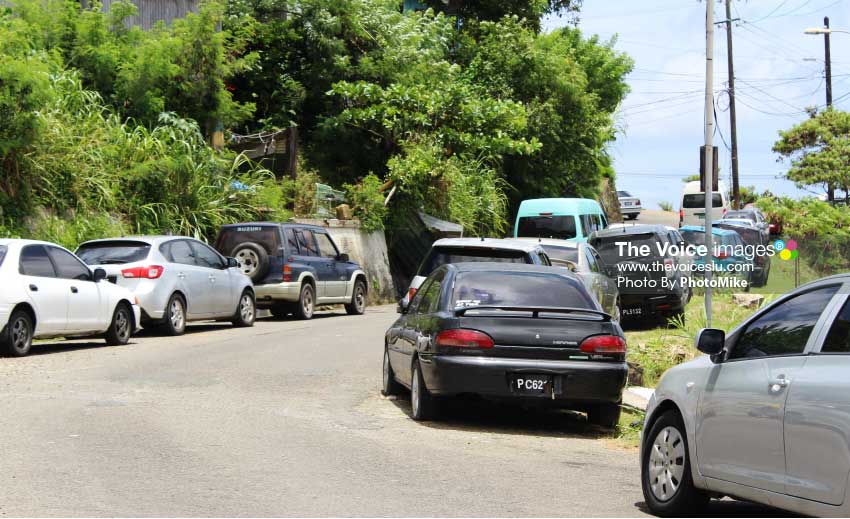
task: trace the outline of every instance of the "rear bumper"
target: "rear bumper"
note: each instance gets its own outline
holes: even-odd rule
[[[620,293],[620,299],[623,319],[638,319],[648,317],[659,317],[671,315],[683,310],[682,301],[681,296],[675,293],[663,294],[626,294]],[[640,309],[640,314],[631,314],[629,310],[638,308]]]
[[[642,209],[642,207],[638,206],[634,207],[620,207],[620,210],[621,214],[637,214],[641,213]]]
[[[562,361],[445,355],[427,356],[422,355],[419,360],[426,386],[434,394],[444,396],[464,394],[472,394],[490,398],[546,403],[566,407],[577,404],[610,403],[620,403],[629,368],[625,362],[581,361]],[[511,383],[512,377],[521,374],[551,375],[553,379],[553,393],[542,395],[521,395],[514,392]]]
[[[256,297],[256,302],[259,307],[267,306],[275,301],[280,301],[293,302],[298,301],[300,295],[301,283],[298,281],[294,282],[283,282],[275,284],[261,284],[253,286]]]

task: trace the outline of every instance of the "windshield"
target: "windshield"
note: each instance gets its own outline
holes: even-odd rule
[[[583,288],[581,284],[563,276],[536,272],[515,272],[478,271],[461,273],[456,280],[452,301],[454,307],[487,306],[565,307],[595,309],[596,307],[592,298]]]
[[[577,264],[579,260],[578,257],[578,248],[572,248],[548,245],[543,245],[543,247],[550,259],[554,260],[567,261]]]
[[[625,191],[619,191],[617,192],[619,197],[632,197],[632,196],[629,192]]]
[[[635,258],[635,256],[627,254],[630,248],[628,244],[638,248],[648,244],[651,257],[658,257],[658,251],[656,235],[652,233],[645,234],[628,234],[607,236],[598,238],[591,244],[605,261],[612,264],[622,261]],[[616,243],[626,243],[622,247],[623,255],[620,254],[620,248]]]
[[[751,222],[756,222],[757,220],[754,214],[750,212],[744,211],[730,211],[726,213],[725,219],[729,219],[744,220]]]
[[[431,250],[419,270],[418,276],[427,276],[436,269],[445,264],[453,264],[471,262],[489,262],[525,264],[531,262],[523,251],[513,250],[503,250],[483,248],[439,247]]]
[[[705,245],[705,231],[681,231],[682,236],[687,243],[693,245]]]
[[[2,266],[3,260],[6,254],[7,250],[7,246],[3,245],[0,245],[0,266]]]
[[[560,239],[571,239],[577,237],[576,222],[574,216],[534,216],[532,217],[520,217],[518,222],[517,237],[553,238]]]
[[[133,241],[108,241],[104,242],[96,242],[81,245],[76,252],[77,256],[89,265],[123,264],[141,261],[147,258],[151,247],[148,243]]]
[[[683,198],[683,208],[688,209],[705,209],[705,197],[704,193],[697,193],[695,194],[686,194]],[[723,205],[720,193],[713,193],[712,200],[712,208],[721,208]]]

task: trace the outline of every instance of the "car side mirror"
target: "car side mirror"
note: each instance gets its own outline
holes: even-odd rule
[[[239,261],[232,257],[227,257],[226,260],[226,268],[235,268],[239,267]]]
[[[346,253],[341,253],[336,257],[337,261],[344,262],[349,262],[350,258],[348,254]]]
[[[712,356],[712,360],[720,354],[722,353],[725,345],[725,333],[723,330],[710,328],[702,328],[697,334],[695,340],[695,347],[701,352]]]
[[[102,268],[96,268],[93,272],[92,277],[93,281],[97,283],[107,278],[107,274],[105,270]]]
[[[409,306],[409,303],[406,303],[404,299],[403,299],[399,301],[396,309],[397,313],[402,314],[406,314],[408,310]]]

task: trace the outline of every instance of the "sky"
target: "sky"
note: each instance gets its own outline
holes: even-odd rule
[[[705,3],[695,0],[584,0],[578,27],[587,35],[596,34],[605,40],[616,36],[615,48],[632,56],[635,70],[626,78],[631,90],[617,114],[617,126],[621,131],[610,149],[617,174],[617,187],[640,197],[645,208],[657,209],[660,201],[670,202],[678,210],[683,178],[699,172],[699,148],[704,142],[705,59]],[[782,177],[789,165],[777,162],[778,155],[770,150],[780,131],[806,119],[805,107],[825,105],[824,58],[824,37],[803,34],[807,27],[823,27],[823,16],[829,16],[832,29],[850,31],[850,0],[732,0],[733,33],[740,185],[794,197],[823,193],[820,189],[801,191]],[[731,163],[726,32],[724,23],[715,31],[714,85],[717,122],[713,143],[719,147],[721,180],[731,189]],[[850,111],[850,34],[833,33],[831,43],[834,106]],[[543,22],[546,31],[568,24],[567,18],[549,17]],[[725,4],[715,2],[715,21],[725,21]]]

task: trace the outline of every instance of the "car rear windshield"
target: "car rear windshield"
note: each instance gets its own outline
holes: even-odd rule
[[[705,208],[705,193],[697,193],[695,194],[686,194],[683,198],[683,208],[688,209],[696,209]],[[721,194],[719,193],[713,193],[712,198],[712,208],[719,208],[723,206]]]
[[[452,302],[454,307],[495,306],[565,307],[595,309],[595,303],[580,283],[560,275],[532,272],[515,272],[478,271],[460,273],[455,283]]]
[[[80,246],[76,253],[86,264],[91,265],[123,264],[141,261],[147,258],[151,248],[150,244],[136,241],[108,241],[84,244]]]
[[[419,270],[418,276],[427,276],[436,269],[445,264],[453,264],[471,262],[492,262],[525,264],[531,261],[525,252],[517,250],[505,250],[481,248],[438,247],[432,249]]]
[[[517,237],[553,238],[562,239],[571,239],[577,237],[576,221],[574,216],[534,216],[532,217],[520,217],[518,221]]]
[[[607,236],[596,238],[592,244],[605,261],[612,264],[631,259],[635,257],[628,254],[629,249],[634,250],[628,244],[638,248],[648,244],[651,257],[655,258],[659,257],[658,248],[656,244],[658,240],[654,233],[648,233],[644,234],[627,234]],[[620,254],[620,247],[615,244],[622,242],[628,245],[622,245],[623,255]]]
[[[3,261],[5,257],[7,251],[7,247],[3,245],[0,245],[0,266],[2,266]]]
[[[579,249],[575,248],[562,247],[549,245],[544,245],[543,247],[549,257],[553,260],[568,261],[574,263],[579,263],[578,250]]]
[[[745,220],[751,222],[758,222],[754,214],[750,212],[744,211],[729,211],[725,216],[726,219],[734,219]]]
[[[239,245],[250,242],[256,243],[264,248],[270,254],[276,253],[280,245],[278,227],[266,225],[239,225],[241,226],[228,227],[221,230],[216,243],[216,249],[222,254],[226,256],[234,256],[233,252]]]
[[[695,246],[705,245],[705,231],[694,231],[690,230],[688,231],[682,231],[681,233],[683,237],[688,244],[697,245]],[[729,234],[718,235],[714,232],[713,237],[713,244],[734,245],[735,243],[734,236]]]

